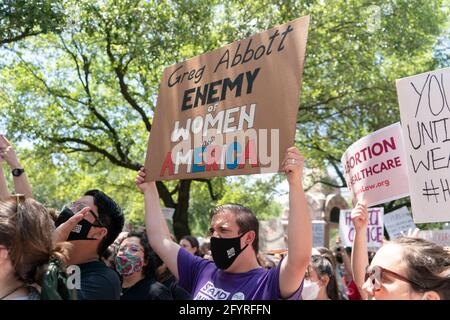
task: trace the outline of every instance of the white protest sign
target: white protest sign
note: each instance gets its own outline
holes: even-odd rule
[[[354,203],[360,201],[369,206],[371,206],[401,198],[409,195],[408,181],[406,161],[403,138],[400,124],[396,123],[376,131],[360,139],[351,145],[342,156],[341,160],[347,185],[352,195]]]
[[[410,214],[409,213],[408,208],[405,206],[401,208],[384,215],[384,224],[387,231],[389,235],[390,239],[395,239],[401,236],[407,235],[409,231],[414,231],[416,227]]]
[[[375,208],[368,208],[367,242],[368,249],[371,251],[375,251],[382,246],[383,234],[383,219],[384,207],[377,207]],[[351,209],[347,210],[340,210],[339,227],[339,235],[343,246],[348,247],[353,247],[353,243],[355,235],[355,229],[353,223],[351,219]]]
[[[410,193],[413,217],[416,223],[442,222],[450,220],[450,68],[447,68],[397,80],[396,84],[407,160]]]
[[[419,237],[435,243],[442,246],[445,246],[449,247],[450,245],[450,230],[424,230],[419,232]]]
[[[324,247],[325,245],[325,221],[321,220],[313,220],[312,222],[313,236],[313,247]]]

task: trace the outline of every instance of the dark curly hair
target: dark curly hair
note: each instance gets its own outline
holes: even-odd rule
[[[146,233],[143,231],[133,231],[128,233],[128,235],[122,241],[128,238],[135,237],[139,239],[141,245],[144,249],[144,262],[147,264],[143,268],[143,273],[145,277],[156,277],[155,273],[157,268],[162,264],[161,260],[153,250],[150,246]]]

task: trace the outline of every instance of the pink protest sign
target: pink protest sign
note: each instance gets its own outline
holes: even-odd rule
[[[377,207],[375,208],[368,208],[367,241],[368,251],[375,251],[382,246],[383,236],[383,226],[384,207]],[[351,210],[340,210],[339,227],[339,234],[342,244],[346,247],[352,247],[353,245],[355,234],[355,229],[353,223],[351,219]]]
[[[407,168],[404,145],[400,123],[396,123],[387,127],[381,129],[359,140],[350,146],[342,156],[341,161],[344,171],[344,175],[354,203],[358,201],[365,203],[367,206],[371,206],[401,198],[409,195]]]

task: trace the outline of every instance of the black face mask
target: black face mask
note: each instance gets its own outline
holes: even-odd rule
[[[77,224],[69,234],[68,241],[77,240],[97,240],[93,238],[87,238],[91,227],[95,225],[84,219]],[[76,214],[69,208],[65,207],[60,213],[58,217],[55,222],[55,226],[56,228]]]
[[[247,248],[248,244],[241,250],[240,240],[245,233],[241,234],[243,235],[233,238],[223,238],[211,237],[210,241],[211,247],[211,251],[214,262],[219,269],[225,270],[229,268],[233,263],[240,253]]]

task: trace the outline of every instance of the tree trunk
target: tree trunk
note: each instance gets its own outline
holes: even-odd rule
[[[190,194],[190,188],[192,180],[180,180],[180,186],[178,192],[178,201],[174,215],[173,220],[173,226],[175,235],[177,239],[181,239],[183,236],[191,234],[190,233],[188,217],[189,200]]]
[[[162,200],[165,206],[169,208],[176,208],[176,204],[173,200],[171,195],[169,191],[162,181],[156,181],[156,185],[158,192],[159,196]]]

